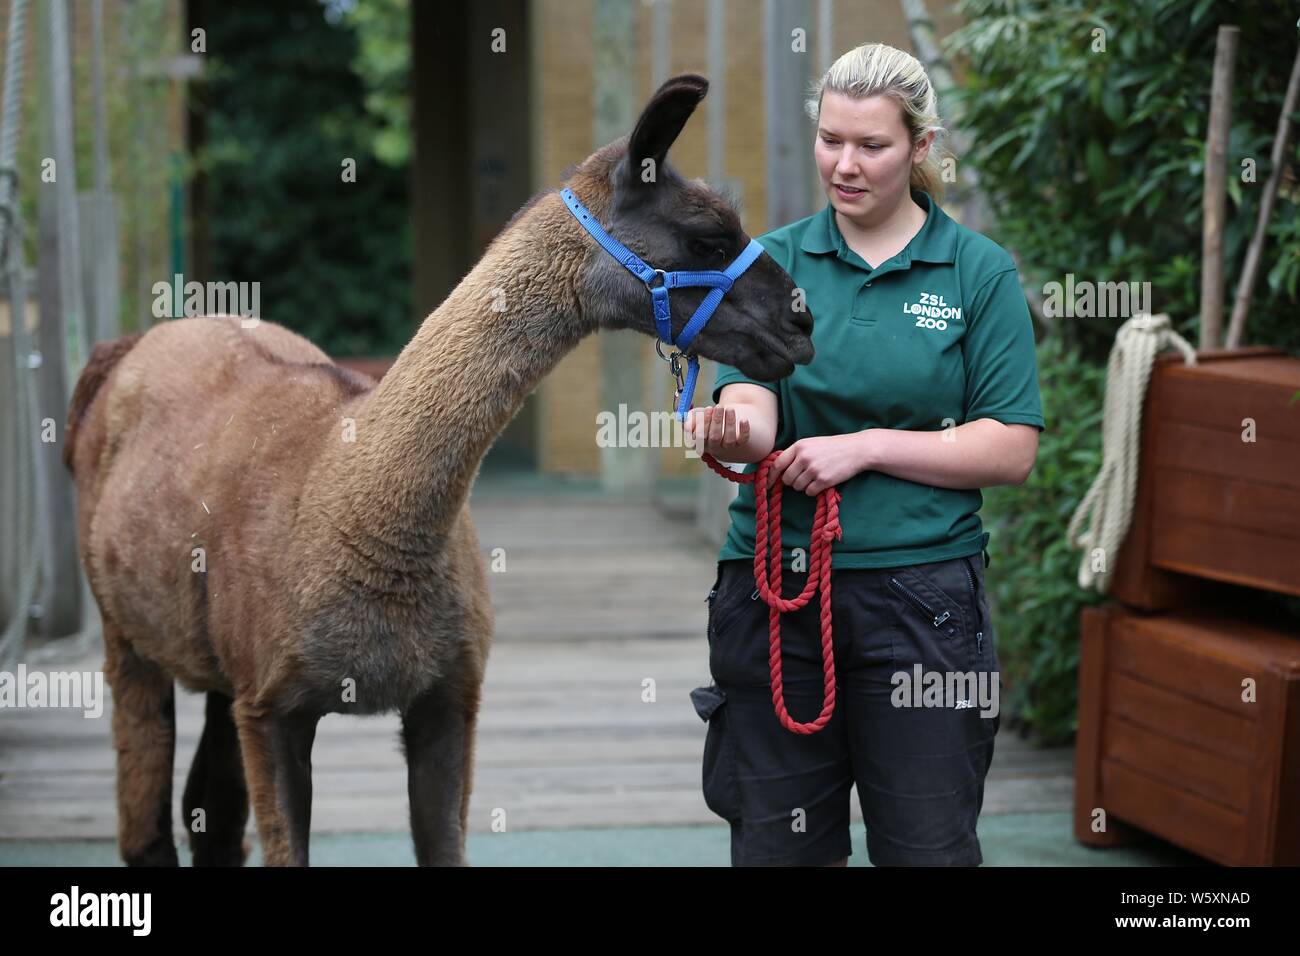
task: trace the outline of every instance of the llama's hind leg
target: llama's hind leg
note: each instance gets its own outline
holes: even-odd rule
[[[311,772],[311,752],[319,715],[299,712],[288,714],[270,713],[235,700],[234,712],[247,783],[262,849],[264,866],[307,866],[312,789]]]
[[[478,685],[457,690],[455,685],[440,684],[420,697],[403,712],[403,742],[408,764],[408,790],[412,831],[418,865],[466,866],[465,851],[469,802],[472,787],[474,742],[479,698]]]
[[[138,656],[115,625],[105,619],[106,675],[113,692],[112,728],[116,752],[119,853],[128,866],[175,866],[179,862],[172,833],[172,780],[175,740],[174,687],[172,679],[158,666]]]
[[[238,736],[231,710],[233,701],[223,694],[208,692],[204,728],[187,781],[183,799],[184,818],[195,866],[242,866],[249,851],[243,837],[250,811]]]

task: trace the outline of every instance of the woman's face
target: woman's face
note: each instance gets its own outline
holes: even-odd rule
[[[876,95],[859,99],[828,91],[822,97],[815,149],[815,157],[822,185],[833,208],[853,221],[877,224],[890,215],[907,197],[912,166],[924,161],[934,134],[929,132],[914,146],[904,121],[902,106],[889,95]]]

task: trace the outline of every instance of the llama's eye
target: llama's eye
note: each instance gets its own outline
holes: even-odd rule
[[[725,259],[726,253],[719,242],[715,240],[692,239],[690,243],[690,249],[693,256],[704,261],[718,261]]]

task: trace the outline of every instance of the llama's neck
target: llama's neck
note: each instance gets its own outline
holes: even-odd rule
[[[484,455],[541,379],[590,331],[579,299],[579,270],[587,253],[581,232],[562,220],[569,215],[556,196],[543,196],[491,245],[481,261],[425,321],[376,389],[341,411],[355,420],[355,441],[348,442],[345,421],[330,441],[310,484],[329,502],[328,522],[342,538],[390,567],[406,565],[412,570],[439,555],[454,521],[464,506]]]

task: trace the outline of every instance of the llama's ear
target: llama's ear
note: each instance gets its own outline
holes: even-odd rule
[[[651,98],[637,122],[629,140],[626,171],[632,175],[633,181],[648,181],[643,174],[647,169],[652,169],[656,178],[668,151],[708,89],[708,80],[699,74],[683,74],[667,80]],[[647,165],[646,160],[653,160],[653,166]]]

